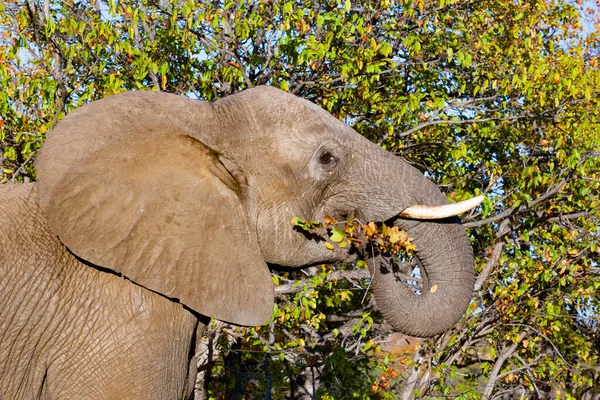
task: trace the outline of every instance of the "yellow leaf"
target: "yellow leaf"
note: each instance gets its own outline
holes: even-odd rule
[[[431,293],[435,293],[437,291],[438,287],[438,286],[439,285],[435,284],[431,287],[430,291]]]
[[[370,40],[370,45],[373,49],[377,49],[377,43],[376,41],[372,36]]]
[[[390,231],[389,237],[390,243],[394,244],[398,242],[405,242],[408,238],[408,234],[404,231],[400,231],[397,227],[393,227]]]
[[[390,232],[391,228],[384,224],[382,226],[381,232],[384,237],[388,237],[390,234]]]
[[[404,246],[405,251],[410,252],[412,252],[416,250],[416,246],[409,242],[413,239],[411,238],[410,238],[405,242],[403,248]]]
[[[366,225],[365,226],[365,233],[367,237],[369,237],[373,236],[376,232],[377,230],[375,225],[374,222],[370,222]]]

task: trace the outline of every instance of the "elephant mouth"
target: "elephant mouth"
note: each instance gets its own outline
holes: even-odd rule
[[[378,234],[368,237],[363,229],[360,235],[359,244],[354,246],[359,258],[366,261],[372,276],[376,267],[381,274],[392,276],[397,283],[409,286],[414,294],[418,295],[422,286],[420,260],[416,251],[404,251],[400,249],[394,249],[389,247],[384,244],[386,238]],[[399,230],[407,233],[409,241],[413,239],[408,231],[403,230],[407,223],[414,221],[397,215],[386,220],[381,224],[387,229],[395,227]]]
[[[291,227],[294,231],[304,236],[307,241],[317,242],[315,243],[323,242],[323,243],[327,241],[326,231],[325,228],[306,229],[300,226],[296,226]]]

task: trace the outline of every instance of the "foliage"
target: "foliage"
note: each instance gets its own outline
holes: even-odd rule
[[[385,346],[392,334],[373,306],[368,269],[362,264],[273,273],[279,296],[273,320],[268,326],[244,329],[216,323],[206,334],[205,352],[200,354],[206,384],[198,390],[207,398],[266,397],[285,398],[315,395],[324,398],[462,397],[475,398],[508,395],[542,398],[547,395],[578,398],[598,387],[598,264],[600,161],[599,27],[595,4],[554,0],[531,2],[499,0],[485,2],[448,0],[430,1],[193,1],[11,1],[0,2],[0,182],[35,180],[33,161],[45,135],[63,115],[84,103],[130,89],[161,90],[210,101],[258,84],[271,84],[317,103],[367,137],[410,161],[438,184],[454,202],[482,193],[488,197],[480,209],[464,217],[475,252],[478,275],[474,300],[463,320],[447,333],[413,346]],[[330,233],[332,249],[351,238],[339,227]],[[309,230],[326,221],[295,221]]]

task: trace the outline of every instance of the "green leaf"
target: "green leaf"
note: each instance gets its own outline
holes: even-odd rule
[[[340,242],[346,238],[344,231],[338,228],[334,227],[333,229],[332,227],[332,232],[330,238],[333,242],[339,243]]]
[[[324,18],[322,14],[318,14],[317,17],[317,26],[320,30],[323,26],[324,20]]]
[[[293,217],[291,221],[291,224],[296,226],[300,226],[302,227],[306,225],[306,221],[304,219],[297,217]]]

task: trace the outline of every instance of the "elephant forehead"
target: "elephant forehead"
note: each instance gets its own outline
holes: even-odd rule
[[[296,155],[307,158],[323,144],[328,143],[333,146],[351,145],[352,141],[360,136],[345,124],[311,103],[305,102],[312,106],[313,110],[301,112],[291,116],[288,115],[272,125],[270,137],[273,144],[273,151],[277,151],[279,156],[288,157],[293,157]]]
[[[293,128],[297,128],[298,132],[306,134],[311,133],[318,136],[332,135],[336,136],[346,134],[348,126],[323,109],[307,100],[296,98],[296,104],[290,104],[285,117],[281,119],[287,122],[288,127]]]
[[[283,159],[293,159],[306,160],[311,156],[313,152],[326,137],[326,128],[321,124],[310,124],[312,125],[301,127],[291,125],[279,127],[271,144],[271,149],[275,154]]]

